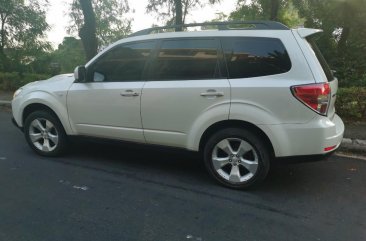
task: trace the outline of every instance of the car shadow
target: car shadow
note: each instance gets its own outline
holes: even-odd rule
[[[76,159],[78,165],[94,166],[102,170],[108,171],[112,170],[117,173],[120,170],[138,173],[154,178],[164,176],[168,182],[175,180],[179,180],[181,182],[203,187],[222,188],[206,172],[201,154],[180,149],[162,147],[137,144],[123,143],[114,141],[102,140],[77,140],[72,143],[68,157],[72,159]],[[309,165],[319,165],[318,162],[305,163],[299,160],[300,163],[293,162],[283,162],[279,161],[273,165],[265,181],[254,188],[247,190],[252,193],[267,193],[286,192],[299,193],[304,189],[308,189],[307,185],[312,185],[309,182],[310,176],[302,170],[305,164],[310,171]],[[312,180],[314,180],[314,174],[317,179],[321,179],[321,176],[316,177],[317,173],[312,173]]]

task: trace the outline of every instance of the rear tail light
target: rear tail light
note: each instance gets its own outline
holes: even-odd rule
[[[308,107],[318,113],[322,115],[326,115],[330,101],[331,97],[331,89],[328,83],[322,83],[320,84],[314,84],[306,85],[292,86],[291,89],[293,95],[300,101]]]

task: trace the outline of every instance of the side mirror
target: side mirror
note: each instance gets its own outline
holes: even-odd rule
[[[78,82],[86,82],[86,70],[85,66],[79,66],[75,68],[74,73],[75,81]]]

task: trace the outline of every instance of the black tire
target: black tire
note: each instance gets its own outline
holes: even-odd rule
[[[270,166],[270,153],[264,141],[257,135],[245,129],[235,128],[229,128],[218,131],[209,138],[204,147],[204,162],[209,174],[221,184],[227,187],[235,189],[247,189],[259,184],[264,180],[268,173]],[[227,144],[227,142],[234,154],[227,154],[232,152],[222,150],[228,148],[221,148]],[[250,151],[243,151],[246,149]],[[248,167],[244,167],[245,164]],[[232,172],[235,175],[231,175]],[[234,179],[237,181],[232,181]]]
[[[24,125],[24,131],[25,137],[29,145],[34,151],[40,155],[52,157],[59,156],[65,152],[67,148],[67,136],[61,123],[58,118],[54,114],[44,110],[40,110],[33,112],[26,117]]]

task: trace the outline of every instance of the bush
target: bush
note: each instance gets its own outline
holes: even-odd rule
[[[14,72],[10,73],[5,72],[5,73],[0,72],[0,90],[9,91],[13,91],[26,84],[34,81],[47,79],[51,76],[39,74],[27,73],[22,74]]]
[[[339,88],[338,90],[336,104],[336,110],[339,115],[346,120],[362,120],[366,121],[366,87],[352,87],[348,88]]]

